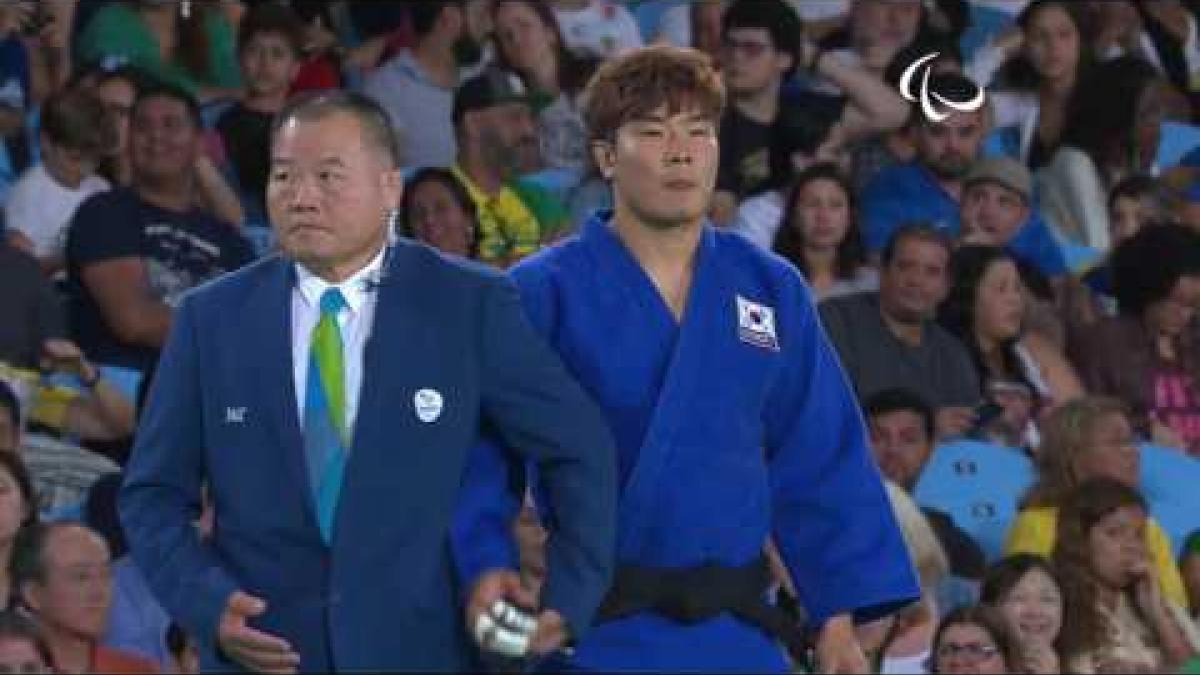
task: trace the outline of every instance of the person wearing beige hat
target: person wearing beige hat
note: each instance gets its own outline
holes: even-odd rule
[[[1006,155],[980,158],[973,163],[964,180],[960,208],[960,238],[964,243],[990,245],[1005,248],[1047,277],[1059,277],[1067,271],[1067,265],[1061,249],[1043,219],[1036,217],[1033,199],[1033,182],[1028,168]]]

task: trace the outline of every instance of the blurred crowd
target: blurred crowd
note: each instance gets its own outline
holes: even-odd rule
[[[1178,0],[7,0],[0,4],[0,600],[0,666],[31,672],[190,672],[196,668],[192,642],[159,606],[127,551],[114,503],[141,403],[182,293],[273,252],[274,240],[267,214],[273,116],[298,92],[336,87],[363,92],[385,108],[399,136],[406,184],[393,234],[502,268],[572,233],[591,212],[611,207],[607,180],[594,163],[580,100],[591,73],[609,56],[662,41],[706,52],[720,69],[726,90],[712,221],[789,260],[804,278],[854,391],[923,587],[922,602],[858,630],[878,672],[1159,672],[1200,667],[1200,324],[1200,2]],[[514,525],[527,581],[540,583],[545,533],[529,508]],[[196,524],[203,532],[219,515],[206,510]],[[792,584],[780,571],[781,599]]]

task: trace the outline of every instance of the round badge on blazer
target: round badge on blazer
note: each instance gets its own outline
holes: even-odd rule
[[[433,389],[425,388],[418,391],[414,394],[414,406],[417,417],[424,423],[432,423],[439,417],[443,409],[444,402],[441,393]]]

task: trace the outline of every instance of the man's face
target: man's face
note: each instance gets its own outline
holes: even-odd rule
[[[741,98],[757,95],[778,84],[793,62],[793,57],[776,50],[769,31],[762,28],[732,28],[724,35],[722,43],[722,55],[723,73],[728,89],[732,96]]]
[[[971,184],[963,192],[960,217],[962,238],[973,243],[1002,247],[1007,245],[1028,217],[1029,210],[1022,196],[1013,190],[993,181],[979,181]]]
[[[614,200],[645,224],[662,230],[701,222],[709,206],[715,186],[718,160],[716,122],[694,109],[685,109],[670,115],[665,105],[641,118],[629,121],[618,128],[614,143],[597,143],[594,148],[597,164],[612,176]]]
[[[314,270],[337,268],[357,262],[366,263],[386,240],[386,214],[398,205],[402,188],[399,174],[383,156],[384,150],[368,146],[359,120],[349,112],[336,112],[312,119],[292,119],[279,130],[273,143],[272,164],[266,195],[269,214],[276,231],[281,249],[291,257]]]
[[[135,179],[148,179],[156,182],[166,180],[181,180],[191,172],[198,151],[199,133],[185,104],[172,98],[158,96],[144,100],[135,106],[131,121],[130,138]]]
[[[896,410],[872,416],[868,423],[872,450],[881,471],[889,480],[909,490],[914,486],[932,450],[932,441],[927,432],[921,415],[912,410]]]
[[[949,251],[937,242],[909,236],[898,243],[891,261],[882,268],[880,278],[880,296],[881,310],[894,321],[909,324],[931,319],[938,305],[944,299],[948,289]]]
[[[925,119],[916,125],[915,137],[918,161],[939,178],[946,180],[962,179],[978,156],[985,131],[981,111],[967,113],[955,112],[940,123],[933,123]]]
[[[528,105],[521,102],[508,102],[468,113],[474,120],[483,154],[497,171],[506,176],[513,176],[535,171],[541,166],[541,160],[536,125]]]
[[[40,622],[89,641],[98,640],[104,634],[111,597],[111,574],[108,548],[104,540],[94,533],[82,527],[57,527],[48,535],[43,553],[45,577],[41,582],[31,580],[26,587],[26,599]]]
[[[257,33],[247,44],[239,56],[239,60],[248,90],[254,95],[269,95],[286,93],[299,66],[297,55],[284,35],[276,33]]]

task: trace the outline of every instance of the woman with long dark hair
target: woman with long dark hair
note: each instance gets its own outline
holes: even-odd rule
[[[1018,130],[1017,154],[1019,159],[1034,169],[1048,162],[1061,139],[1068,101],[1082,73],[1086,72],[1093,62],[1089,47],[1091,39],[1091,21],[1079,3],[1066,0],[1033,0],[1018,16],[1015,25],[984,46],[971,61],[967,70],[974,80],[987,87],[995,79],[1003,83],[1001,88],[990,92],[989,97],[994,116],[993,127],[999,129],[1014,127]]]
[[[878,276],[867,264],[865,250],[857,223],[853,190],[836,165],[826,163],[810,166],[798,175],[786,199],[783,212],[773,245],[773,250],[793,263],[804,276],[817,298],[822,299],[864,290],[875,290],[878,286]]]
[[[1070,672],[1173,672],[1199,652],[1200,636],[1186,613],[1162,593],[1145,543],[1149,517],[1145,501],[1135,489],[1117,480],[1099,478],[1083,483],[1065,497],[1058,525],[1058,540],[1053,557],[1063,588],[1065,611],[1062,638],[1065,665]]]
[[[588,79],[598,65],[597,61],[578,57],[569,52],[550,5],[536,0],[497,0],[491,8],[497,47],[496,56],[501,66],[518,74],[528,89],[532,92],[544,159],[549,167],[583,171],[588,164],[587,151],[587,138],[577,99]]]
[[[1011,254],[1002,248],[986,246],[965,246],[956,251],[952,260],[952,280],[949,292],[939,309],[939,323],[962,341],[972,356],[983,390],[980,395],[1006,405],[1010,422],[1021,425],[1012,431],[1021,438],[1022,446],[1037,446],[1036,417],[1056,405],[1082,395],[1083,387],[1066,358],[1051,342],[1037,333],[1025,331],[1026,296],[1018,264]],[[1017,389],[1006,385],[1019,385],[1029,396],[1027,403],[1005,397],[995,390],[1017,393]],[[1028,409],[1019,411],[1012,408],[1026,405]]]

